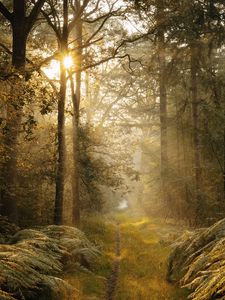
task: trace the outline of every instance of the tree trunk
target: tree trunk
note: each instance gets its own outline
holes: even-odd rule
[[[61,61],[60,68],[60,88],[58,104],[58,128],[57,132],[58,138],[58,160],[57,164],[56,185],[55,204],[54,219],[54,223],[59,225],[62,224],[63,220],[63,199],[64,195],[65,163],[65,115],[64,111],[65,109],[66,87],[66,71],[64,67],[62,62]]]
[[[159,87],[160,109],[160,135],[161,157],[161,184],[163,201],[167,208],[169,208],[168,201],[169,198],[167,186],[168,174],[168,150],[167,127],[167,100],[166,85],[165,64],[166,66],[165,59],[165,51],[164,32],[162,24],[163,23],[164,9],[164,4],[162,0],[158,4],[158,13],[157,20],[159,28],[158,29],[158,43],[159,65]]]
[[[85,98],[87,105],[87,109],[86,113],[87,117],[87,121],[86,122],[88,127],[91,123],[92,119],[92,111],[93,107],[92,109],[91,97],[89,91],[90,78],[89,73],[87,70],[85,73]]]
[[[67,55],[68,49],[68,0],[64,0],[63,5],[63,19],[64,17],[63,31],[61,39],[59,42],[60,46],[60,52],[62,56],[60,64],[60,88],[58,104],[58,128],[57,132],[58,136],[58,160],[57,164],[56,185],[55,203],[54,218],[54,223],[60,225],[63,221],[63,207],[64,191],[65,169],[65,110],[66,88],[67,81],[66,74],[66,70],[63,64],[63,56]]]
[[[161,157],[161,181],[162,185],[163,199],[165,204],[168,205],[168,198],[169,198],[167,186],[168,176],[168,151],[167,130],[167,99],[165,83],[163,63],[161,60],[160,75],[160,135]]]
[[[198,61],[198,49],[196,45],[192,45],[191,48],[191,90],[192,106],[192,110],[193,132],[193,136],[194,158],[194,173],[195,177],[196,199],[196,218],[200,218],[201,212],[201,199],[200,195],[201,175],[200,154],[200,148],[199,127],[199,109],[197,83]]]
[[[18,199],[17,190],[17,167],[16,169],[18,146],[18,139],[21,127],[21,120],[23,112],[23,105],[21,97],[21,93],[23,93],[24,86],[24,80],[20,78],[16,77],[13,80],[11,89],[8,101],[6,107],[7,112],[7,116],[6,125],[4,129],[3,139],[4,151],[3,155],[4,161],[2,165],[2,175],[1,198],[1,206],[0,213],[8,217],[12,222],[17,222],[17,197]]]
[[[12,65],[18,70],[24,70],[25,66],[26,56],[26,50],[27,34],[20,30],[21,25],[18,26],[14,26],[13,31],[13,48],[12,61]]]
[[[76,28],[76,38],[78,50],[76,54],[77,56],[77,68],[78,70],[76,74],[76,90],[73,94],[73,171],[72,186],[73,196],[72,194],[73,200],[73,212],[72,221],[74,225],[79,226],[80,222],[80,208],[79,185],[79,110],[81,94],[81,73],[80,68],[81,70],[82,56],[82,20],[78,20]]]
[[[223,146],[223,157],[224,155],[223,160],[223,197],[225,201],[225,128],[223,134],[224,135],[223,138],[224,141]]]
[[[21,120],[23,111],[23,100],[21,96],[21,90],[23,89],[24,79],[16,75],[12,86],[13,86],[9,101],[7,105],[7,117],[4,138],[4,142],[5,151],[4,155],[5,161],[2,167],[2,180],[0,194],[0,213],[9,217],[13,222],[17,222],[17,206],[16,183],[16,170],[17,152],[18,136],[19,136]],[[11,23],[13,36],[12,41],[12,65],[15,69],[17,73],[24,75],[24,71],[26,62],[26,44],[28,35],[44,3],[44,0],[38,0],[35,4],[29,16],[26,16],[26,0],[13,0],[13,13],[10,13],[5,6],[1,2],[0,11],[5,18]]]
[[[24,78],[23,80],[18,77],[15,77],[11,94],[7,107],[7,123],[5,128],[4,141],[5,154],[4,152],[5,161],[2,168],[3,178],[1,196],[1,214],[7,216],[11,221],[16,222],[18,218],[17,205],[16,180],[16,175],[17,147],[23,108],[20,98]],[[25,68],[26,58],[26,47],[27,33],[25,23],[25,1],[20,1],[14,1],[13,10],[14,15],[12,25],[13,38],[12,45],[12,66],[19,72],[23,74]]]
[[[14,0],[13,7],[13,13],[14,13],[12,25],[13,40],[12,53],[12,64],[15,68],[19,70],[23,70],[25,68],[26,58],[26,44],[28,32],[27,28],[26,15],[26,9],[25,0]]]
[[[73,206],[72,215],[72,221],[73,225],[79,227],[80,223],[80,208],[79,187],[79,108],[77,104],[78,102],[77,93],[73,95],[73,163],[72,184],[72,201]]]

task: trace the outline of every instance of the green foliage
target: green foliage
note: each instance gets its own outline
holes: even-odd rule
[[[132,172],[131,164],[131,160],[127,153],[120,151],[122,147],[118,149],[121,146],[114,141],[109,141],[108,135],[110,134],[110,129],[104,130],[93,125],[85,126],[81,123],[79,130],[79,162],[80,184],[80,195],[81,199],[80,204],[83,211],[87,213],[92,212],[100,212],[106,210],[108,206],[113,207],[117,206],[120,199],[113,198],[114,202],[110,200],[110,195],[116,192],[117,190],[126,191],[127,187],[124,178],[124,174],[128,173],[128,171]],[[71,167],[73,163],[72,164],[71,152],[69,156],[71,160],[68,159],[68,173],[72,173]],[[69,151],[71,149],[69,145]]]

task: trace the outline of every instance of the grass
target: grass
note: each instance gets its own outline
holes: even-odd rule
[[[116,300],[161,300],[165,299],[172,300],[181,300],[186,299],[187,291],[178,288],[170,284],[166,281],[167,259],[170,249],[161,242],[161,237],[158,233],[162,228],[162,222],[157,220],[151,220],[147,218],[139,219],[125,218],[122,216],[123,222],[121,225],[122,246],[120,282]]]
[[[167,263],[167,259],[170,249],[161,242],[163,236],[167,230],[167,226],[160,220],[152,220],[148,218],[143,218],[131,216],[125,213],[104,218],[97,216],[84,219],[82,223],[82,229],[90,240],[98,245],[102,253],[93,266],[93,272],[77,271],[67,276],[67,280],[79,291],[74,295],[74,299],[81,300],[104,300],[106,291],[106,281],[111,271],[111,264],[114,258],[115,244],[115,223],[120,221],[121,235],[121,262],[119,282],[115,300],[182,300],[187,299],[187,291],[181,289],[168,283],[165,278]]]
[[[84,231],[90,241],[97,245],[102,254],[102,255],[98,257],[91,267],[91,272],[88,272],[77,269],[72,273],[66,275],[66,279],[71,285],[77,289],[77,291],[74,296],[74,299],[79,300],[97,300],[104,299],[106,292],[106,283],[111,271],[111,265],[114,254],[114,241],[115,231],[114,224],[105,219],[103,216],[97,216],[90,216],[82,220],[81,230]]]

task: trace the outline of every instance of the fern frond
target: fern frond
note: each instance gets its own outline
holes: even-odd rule
[[[170,257],[170,268],[169,273],[171,277],[176,273],[176,278],[181,280],[181,284],[185,287],[190,289],[191,293],[189,298],[193,300],[198,300],[225,299],[225,251],[224,253],[225,245],[225,218],[208,228],[200,230],[184,239],[179,241],[179,244],[176,245]]]
[[[59,277],[65,263],[73,265],[74,264],[80,265],[81,261],[81,257],[86,260],[93,260],[99,252],[89,241],[83,232],[75,228],[64,226],[59,226],[51,225],[38,230],[30,229],[21,230],[14,235],[11,239],[11,244],[0,244],[0,299],[25,299],[31,295],[35,295],[34,298],[38,300],[38,295],[42,292],[49,291],[54,299],[61,299],[75,290],[63,280]]]

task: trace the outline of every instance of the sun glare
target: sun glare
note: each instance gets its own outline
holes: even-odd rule
[[[72,57],[70,56],[65,56],[63,60],[63,64],[66,69],[68,69],[72,67],[73,63]]]
[[[57,79],[59,78],[60,70],[60,62],[56,60],[52,60],[48,66],[44,67],[43,68],[44,73],[49,77],[47,78],[53,79],[51,80]],[[71,68],[73,64],[73,60],[71,56],[68,55],[63,58],[63,65],[65,69],[69,69]]]
[[[48,78],[52,80],[57,79],[59,78],[60,66],[60,65],[59,61],[55,60],[52,60],[49,65],[43,68],[44,73],[46,74]]]

